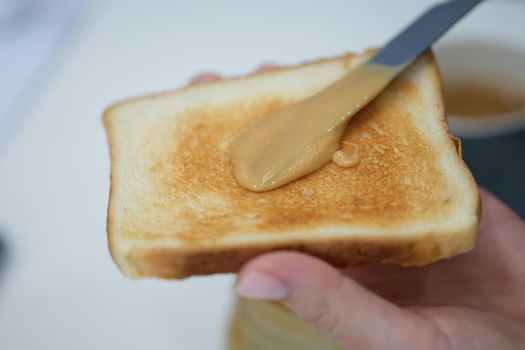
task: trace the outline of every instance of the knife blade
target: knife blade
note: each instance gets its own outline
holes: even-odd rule
[[[390,41],[377,53],[371,59],[369,62],[389,66],[406,66],[433,44],[437,40],[453,25],[483,0],[453,0],[438,4],[430,9]]]

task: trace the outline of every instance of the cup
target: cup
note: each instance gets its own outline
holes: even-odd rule
[[[468,138],[476,138],[501,135],[511,133],[525,128],[525,50],[491,40],[457,41],[439,46],[436,50],[436,56],[441,69],[446,108],[452,133],[458,136]]]

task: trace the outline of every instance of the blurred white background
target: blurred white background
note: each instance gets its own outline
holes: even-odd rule
[[[104,108],[117,100],[131,96],[179,87],[201,70],[216,71],[228,76],[246,73],[266,61],[290,64],[382,44],[433,2],[420,0],[372,1],[329,0],[325,1],[229,1],[117,0],[97,1],[63,0],[25,0],[27,7],[18,14],[0,17],[0,191],[0,235],[7,249],[6,262],[0,266],[0,349],[222,349],[232,297],[233,276],[202,277],[170,282],[155,280],[134,281],[123,278],[110,258],[106,245],[105,222],[109,182],[109,158],[101,117]],[[525,49],[523,34],[524,5],[522,1],[492,0],[483,4],[446,36],[438,46],[467,38],[489,38]]]

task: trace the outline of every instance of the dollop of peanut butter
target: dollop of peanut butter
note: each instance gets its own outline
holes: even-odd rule
[[[404,67],[389,67],[368,62],[354,69],[348,74],[316,95],[272,113],[249,128],[243,133],[232,147],[230,156],[234,169],[235,176],[239,184],[246,189],[257,192],[272,190],[313,172],[332,160],[339,147],[339,143],[352,117],[381,91]],[[341,163],[348,162],[342,154],[335,157]],[[348,164],[356,156],[349,156]]]
[[[356,144],[351,144],[352,148],[350,152],[341,150],[338,150],[333,154],[332,159],[333,162],[340,167],[344,168],[348,168],[356,166],[360,160],[360,155],[359,148]]]

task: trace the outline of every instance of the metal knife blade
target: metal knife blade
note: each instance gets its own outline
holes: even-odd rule
[[[408,64],[416,58],[434,43],[438,39],[454,24],[478,4],[484,0],[452,0],[436,5],[426,12],[393,39],[377,53],[371,59],[369,62],[389,66],[404,66]]]

